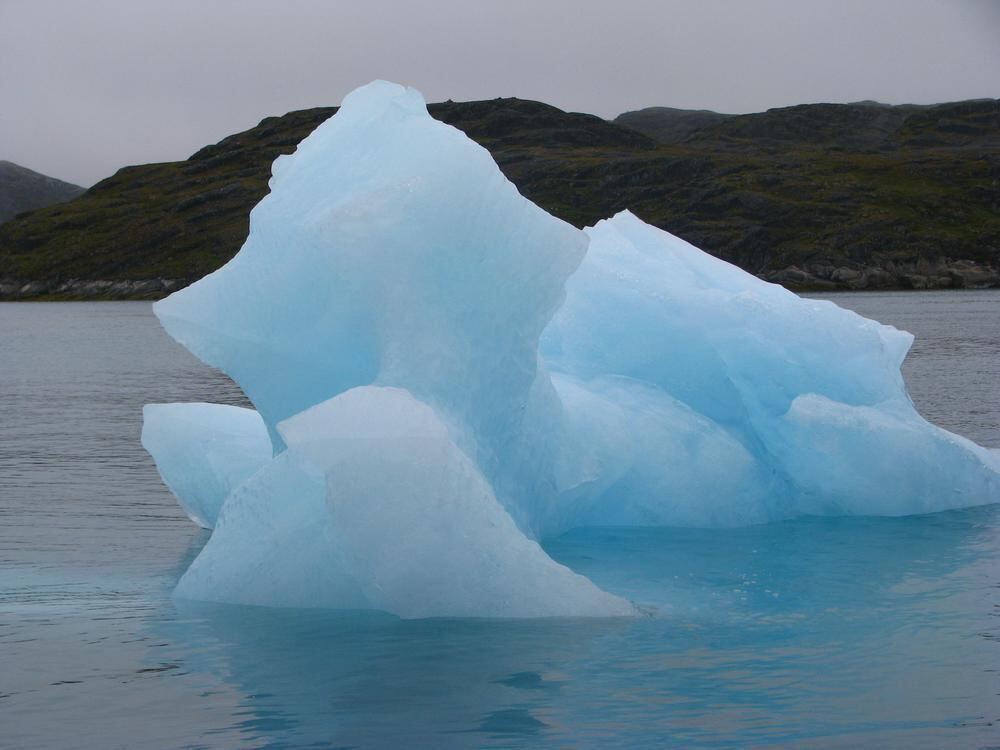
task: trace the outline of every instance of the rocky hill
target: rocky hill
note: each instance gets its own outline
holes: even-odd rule
[[[613,122],[644,133],[660,143],[680,143],[696,132],[706,129],[734,116],[706,110],[689,110],[666,107],[651,107],[640,110],[622,113]]]
[[[0,161],[0,224],[21,213],[66,201],[76,197],[84,192],[84,188],[39,173],[8,161]]]
[[[629,113],[612,122],[526,100],[500,99],[476,102],[432,104],[431,115],[457,127],[489,149],[504,172],[530,200],[580,227],[625,209],[763,277],[799,289],[938,288],[1000,286],[1000,100],[981,100],[925,107],[892,107],[869,102],[847,105],[804,105],[749,115],[719,115],[662,108]],[[258,126],[200,150],[186,161],[126,167],[71,202],[32,212],[0,226],[0,298],[72,297],[147,298],[160,296],[215,269],[236,252],[247,234],[249,209],[266,194],[270,162],[287,152],[336,109],[318,108],[265,119]]]

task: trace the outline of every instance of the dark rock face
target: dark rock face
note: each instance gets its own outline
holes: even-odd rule
[[[0,224],[22,213],[70,200],[83,193],[83,188],[33,171],[7,161],[0,161]]]
[[[460,129],[491,151],[500,167],[526,197],[576,226],[588,225],[624,209],[764,278],[799,290],[1000,287],[1000,103],[991,99],[925,107],[873,104],[805,105],[740,116],[656,109],[625,114],[615,123],[516,98],[429,105],[431,115]],[[318,108],[265,119],[258,126],[201,149],[186,161],[125,168],[70,202],[42,209],[0,225],[0,298],[57,297],[157,297],[209,273],[234,255],[247,235],[249,210],[266,194],[271,161],[290,151],[336,108]],[[656,118],[669,120],[666,127],[654,127]]]

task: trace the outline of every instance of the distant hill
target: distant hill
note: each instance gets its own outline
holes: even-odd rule
[[[706,110],[686,110],[660,106],[622,113],[614,119],[615,123],[641,132],[661,143],[680,143],[696,132],[706,129],[734,116]]]
[[[38,173],[8,161],[0,161],[0,223],[12,218],[18,214],[69,200],[83,193],[84,188]]]
[[[581,227],[630,207],[638,216],[760,276],[799,289],[938,288],[1000,286],[1000,101],[982,100],[939,105],[894,107],[875,103],[799,105],[747,116],[654,108],[626,114],[612,122],[526,100],[498,99],[476,102],[431,104],[431,115],[462,130],[490,150],[502,170],[528,199]],[[0,226],[0,298],[59,297],[158,297],[217,268],[237,251],[247,234],[249,209],[266,194],[271,161],[279,154],[288,153],[336,108],[318,108],[265,119],[257,126],[206,147],[185,161],[127,167],[68,203],[41,209]]]

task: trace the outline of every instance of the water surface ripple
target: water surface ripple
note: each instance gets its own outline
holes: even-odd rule
[[[1000,746],[1000,510],[996,506],[900,519],[811,519],[736,530],[594,529],[575,531],[546,546],[556,558],[611,590],[659,607],[659,617],[629,621],[559,620],[542,621],[400,620],[384,614],[273,610],[173,602],[169,591],[206,538],[179,510],[138,442],[144,402],[198,400],[244,404],[242,394],[228,379],[197,362],[160,332],[147,303],[0,303],[0,746],[7,748],[564,748],[765,747],[828,748],[980,748]],[[836,295],[834,301],[918,334],[904,371],[915,403],[929,419],[993,448],[1000,445],[1000,292]]]

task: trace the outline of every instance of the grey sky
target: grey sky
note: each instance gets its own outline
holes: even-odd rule
[[[875,100],[925,103],[1000,95],[1000,0],[603,0],[511,0],[479,2],[472,0],[267,0],[0,0],[0,158],[86,186],[128,164],[184,158],[201,146],[288,110],[338,103],[348,90],[379,77],[418,87],[430,101],[519,96],[608,117],[626,110],[655,105],[746,112],[805,102]]]

